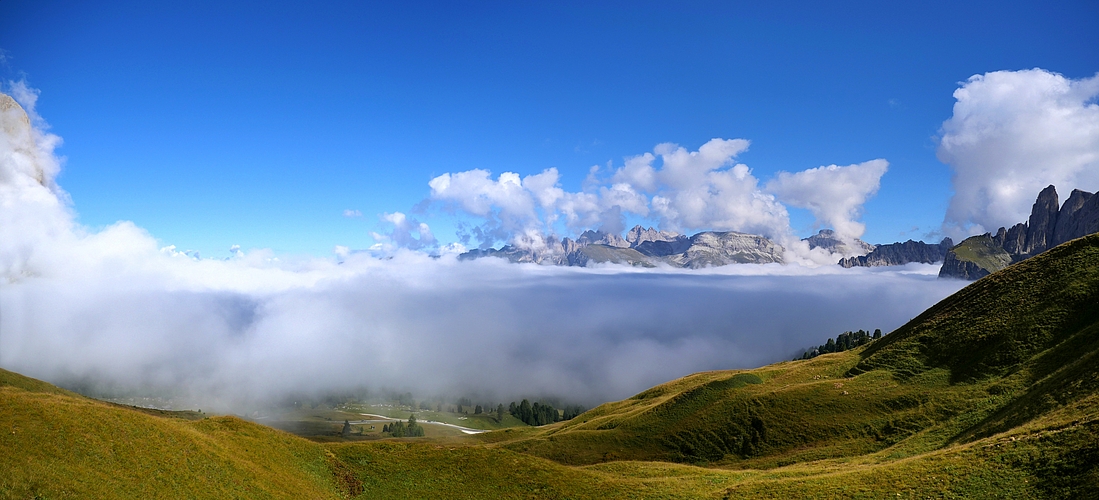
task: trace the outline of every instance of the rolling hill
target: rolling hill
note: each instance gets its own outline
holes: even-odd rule
[[[572,420],[537,428],[506,429],[466,438],[388,440],[358,443],[315,443],[231,417],[186,420],[175,414],[153,415],[85,398],[9,372],[0,374],[0,498],[175,496],[420,498],[442,495],[461,498],[737,498],[930,497],[1099,498],[1099,291],[1099,234],[1077,239],[978,280],[881,339],[857,349],[748,370],[699,373],[657,386],[626,400],[604,404]]]

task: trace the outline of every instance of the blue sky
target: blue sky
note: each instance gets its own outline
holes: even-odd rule
[[[68,159],[57,182],[70,193],[81,223],[96,228],[129,219],[164,242],[214,257],[226,255],[230,245],[328,256],[336,244],[363,249],[374,243],[370,231],[385,231],[379,213],[410,212],[431,194],[427,182],[440,174],[478,169],[531,175],[556,166],[564,190],[579,191],[591,165],[621,166],[624,158],[652,151],[657,144],[673,141],[693,152],[712,138],[750,139],[751,148],[735,157],[764,182],[780,171],[794,172],[829,164],[848,165],[884,157],[890,164],[877,193],[862,208],[868,242],[937,238],[952,192],[950,168],[936,159],[936,136],[955,102],[952,93],[972,74],[1039,67],[1079,80],[1099,71],[1099,3],[924,2],[895,8],[876,2],[811,5],[775,1],[762,8],[723,3],[490,4],[410,3],[319,7],[275,2],[194,2],[171,5],[141,2],[84,3],[6,0],[0,3],[0,76],[7,81],[23,80],[41,92],[36,110],[66,142],[58,151]],[[418,215],[443,243],[454,240],[454,218],[436,203]],[[812,215],[790,206],[792,228],[803,237],[814,231]],[[362,217],[344,217],[346,209],[361,211]]]

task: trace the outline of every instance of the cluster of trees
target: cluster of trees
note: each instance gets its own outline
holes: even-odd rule
[[[568,405],[563,408],[562,413],[562,420],[570,420],[582,414],[585,410],[582,406],[578,405]]]
[[[875,329],[873,333],[868,332],[860,329],[854,332],[848,331],[841,334],[834,339],[828,339],[826,343],[812,349],[807,350],[802,356],[793,360],[808,359],[824,354],[844,351],[867,344],[882,337],[882,333],[880,329]]]
[[[420,437],[424,436],[424,428],[418,424],[414,414],[409,419],[407,425],[401,421],[397,421],[391,424],[387,424],[383,426],[383,432],[390,433],[392,437]]]
[[[528,400],[524,399],[518,404],[512,402],[509,407],[509,413],[528,425],[538,426],[571,419],[575,417],[584,411],[582,407],[578,406],[566,406],[563,411],[560,411],[549,404],[544,404],[536,402],[532,405]],[[502,404],[497,408],[498,420],[502,420],[503,406]]]

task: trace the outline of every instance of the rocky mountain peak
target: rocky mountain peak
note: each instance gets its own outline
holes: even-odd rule
[[[1093,194],[1079,189],[1074,189],[1061,207],[1058,217],[1051,246],[1055,246],[1068,241],[1080,235],[1089,234],[1099,229],[1095,228],[1089,231],[1084,226],[1087,220],[1099,220],[1099,202]]]
[[[821,229],[817,234],[803,239],[801,239],[809,244],[810,249],[818,248],[822,248],[832,253],[837,253],[850,256],[859,256],[868,254],[876,248],[876,246],[856,238],[852,241],[846,241],[842,239],[831,229]]]
[[[575,241],[581,245],[599,244],[620,248],[628,248],[632,245],[617,234],[613,234],[602,231],[585,230]]]
[[[1035,255],[1044,251],[1050,247],[1053,240],[1059,209],[1058,197],[1054,185],[1050,185],[1040,192],[1035,202],[1028,222],[1025,253],[1029,255]]]
[[[48,176],[39,159],[32,132],[32,126],[28,115],[15,99],[5,93],[0,93],[0,131],[11,149],[11,164],[17,172],[24,174],[34,179],[41,185],[46,186]]]
[[[686,236],[674,232],[666,231],[658,231],[651,227],[645,229],[638,225],[628,231],[625,240],[631,247],[636,247],[646,242],[674,242],[682,239],[686,239]]]

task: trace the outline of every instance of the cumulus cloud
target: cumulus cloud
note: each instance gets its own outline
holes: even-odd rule
[[[1099,188],[1099,106],[1095,103],[1099,92],[1099,75],[1077,80],[1041,69],[1001,71],[972,76],[954,92],[955,102],[952,117],[943,123],[937,157],[952,168],[954,193],[944,220],[944,232],[956,238],[997,229],[1026,220],[1038,191],[1051,184],[1057,186],[1065,196],[1073,187],[1093,191]]]
[[[703,230],[736,231],[760,234],[781,240],[793,240],[787,209],[768,189],[763,189],[749,167],[734,160],[749,147],[749,140],[714,138],[693,151],[672,143],[658,144],[653,151],[627,158],[620,168],[593,166],[581,192],[568,192],[560,187],[560,173],[554,168],[522,178],[517,173],[505,172],[493,179],[489,171],[481,169],[440,175],[430,181],[430,199],[482,219],[470,232],[485,247],[500,241],[515,243],[540,240],[539,234],[575,233],[592,228],[620,234],[627,215],[651,219],[663,229],[685,232]],[[824,167],[797,174],[789,174],[767,187],[783,188],[794,204],[802,203],[813,210],[824,224],[843,224],[842,233],[861,235],[861,225],[854,220],[866,199],[874,194],[887,165],[882,159],[848,167]],[[812,194],[793,186],[803,178],[827,182],[825,193]],[[608,172],[604,179],[598,174]]]
[[[459,238],[468,245],[473,239],[482,249],[503,242],[522,247],[551,248],[550,238],[577,234],[590,228],[621,235],[627,218],[649,219],[662,229],[686,233],[708,230],[745,232],[764,235],[786,247],[785,260],[816,265],[834,264],[836,256],[823,249],[812,250],[793,233],[785,203],[809,209],[816,217],[818,226],[834,228],[842,239],[852,240],[861,236],[866,228],[859,220],[864,203],[877,192],[889,162],[879,159],[848,166],[825,166],[794,173],[782,172],[764,185],[746,164],[737,162],[735,158],[749,148],[748,140],[714,138],[693,151],[672,143],[658,144],[652,151],[626,158],[621,166],[592,166],[580,192],[569,192],[560,187],[560,173],[554,168],[522,178],[517,173],[506,172],[493,179],[490,172],[482,169],[444,174],[430,181],[430,200],[473,217],[479,222],[460,225]]]
[[[937,280],[931,265],[887,270],[769,265],[729,266],[703,272],[609,267],[591,269],[514,265],[494,259],[459,261],[451,250],[437,257],[395,247],[386,259],[336,246],[337,258],[286,258],[265,250],[230,249],[233,259],[200,259],[171,247],[161,248],[150,234],[129,222],[120,222],[95,233],[81,228],[52,184],[51,170],[35,163],[57,161],[32,138],[45,136],[11,105],[1,114],[4,133],[0,148],[0,366],[53,382],[99,384],[117,389],[167,390],[224,410],[293,393],[369,387],[412,391],[419,396],[476,392],[504,401],[514,397],[554,395],[589,404],[628,396],[660,382],[701,370],[750,367],[786,358],[844,330],[862,328],[893,329],[962,285],[954,280]],[[560,205],[570,194],[558,191],[555,171],[535,176],[501,175],[494,180],[486,171],[436,178],[431,189],[505,223],[550,207],[567,217]],[[406,247],[433,242],[429,227],[396,211],[382,216],[395,229],[385,237]],[[723,150],[704,165],[681,164],[705,183],[730,150]],[[601,199],[630,199],[595,193]]]
[[[10,281],[33,275],[37,272],[33,261],[43,248],[66,243],[72,236],[74,230],[67,202],[68,196],[55,184],[55,177],[60,172],[61,161],[53,152],[61,143],[60,137],[46,132],[48,127],[34,111],[38,93],[21,81],[7,83],[8,90],[23,103],[22,107],[9,95],[0,93],[0,162],[4,163],[0,171],[0,274],[0,279]]]
[[[434,247],[437,243],[435,237],[427,224],[411,218],[400,212],[385,213],[380,216],[381,220],[391,225],[392,229],[387,233],[372,233],[373,238],[379,243],[372,250],[381,251],[388,254],[399,248],[416,250]]]
[[[881,177],[888,171],[888,162],[882,158],[862,163],[843,167],[835,165],[824,166],[795,173],[781,172],[766,185],[767,190],[776,194],[781,201],[793,206],[810,210],[819,224],[833,228],[839,237],[849,241],[861,237],[865,230],[865,225],[857,220],[866,201],[878,191]]]
[[[728,230],[761,234],[775,238],[789,233],[789,220],[786,208],[775,200],[774,196],[763,192],[759,187],[759,182],[747,165],[734,162],[736,155],[748,149],[749,142],[742,139],[712,139],[692,153],[674,144],[659,144],[654,150],[662,165],[654,174],[659,183],[656,194],[652,199],[653,210],[658,214],[662,227],[682,231],[705,229]]]

